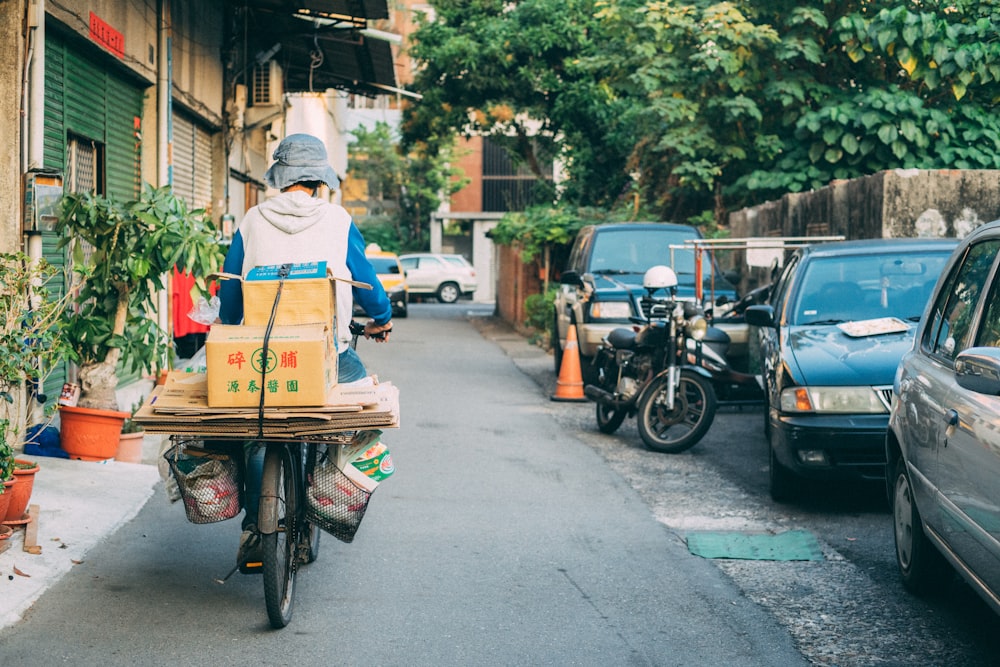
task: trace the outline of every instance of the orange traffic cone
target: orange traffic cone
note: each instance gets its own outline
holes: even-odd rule
[[[579,402],[586,401],[583,389],[583,383],[578,346],[577,333],[575,324],[571,324],[567,333],[567,339],[560,367],[555,393],[551,397],[552,401]]]

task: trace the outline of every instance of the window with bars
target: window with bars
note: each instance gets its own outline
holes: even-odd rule
[[[482,192],[482,210],[492,212],[518,211],[523,210],[534,201],[534,195],[538,184],[537,177],[528,169],[522,166],[516,167],[504,148],[484,137],[483,144]],[[550,181],[552,172],[552,162],[543,165]]]

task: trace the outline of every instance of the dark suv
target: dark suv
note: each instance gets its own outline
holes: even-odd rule
[[[603,338],[613,329],[631,324],[629,318],[636,315],[633,296],[641,296],[643,274],[654,265],[668,265],[675,271],[678,279],[678,297],[695,300],[695,255],[693,247],[683,247],[684,241],[702,238],[699,230],[690,225],[655,223],[612,223],[586,226],[579,231],[560,281],[560,288],[555,298],[555,314],[553,347],[556,373],[560,371],[563,351],[570,323],[576,321],[579,351],[584,366],[595,353]],[[704,257],[703,294],[707,304],[712,297],[735,300],[737,291],[713,266],[707,252]],[[734,331],[731,335],[735,344],[746,341],[746,336]]]

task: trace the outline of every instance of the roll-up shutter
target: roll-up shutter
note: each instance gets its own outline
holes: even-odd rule
[[[128,200],[136,198],[141,188],[141,124],[144,90],[130,79],[113,69],[115,63],[101,54],[70,43],[55,30],[47,30],[45,48],[45,113],[43,158],[45,167],[61,171],[66,177],[64,184],[67,189],[90,190]],[[58,238],[53,231],[44,231],[42,240],[43,256],[50,263],[64,268],[67,264],[63,251],[57,250]],[[67,377],[66,366],[54,370],[46,382],[44,392],[55,399]]]
[[[173,188],[175,193],[184,199],[191,208],[209,208],[211,203],[211,186],[212,164],[211,135],[183,113],[173,113]]]

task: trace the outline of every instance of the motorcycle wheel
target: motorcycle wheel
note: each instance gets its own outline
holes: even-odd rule
[[[596,403],[596,419],[598,428],[602,433],[611,434],[615,432],[621,425],[626,417],[628,412],[627,408],[600,403]]]
[[[707,432],[713,421],[717,406],[717,399],[709,381],[695,373],[682,371],[672,411],[665,404],[668,380],[665,376],[654,380],[656,384],[645,391],[638,406],[638,431],[648,449],[663,453],[680,453],[694,446]]]

